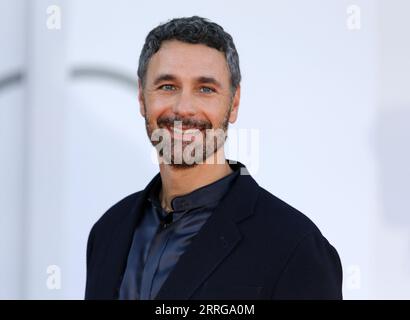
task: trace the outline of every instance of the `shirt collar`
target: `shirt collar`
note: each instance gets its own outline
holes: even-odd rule
[[[185,195],[177,196],[172,199],[171,204],[174,211],[186,211],[210,205],[219,201],[225,195],[233,181],[240,173],[240,166],[229,164],[233,172],[222,178],[212,183],[197,189]],[[159,198],[159,193],[162,183],[160,175],[159,175],[152,188],[149,194],[148,199],[154,207],[162,208]]]

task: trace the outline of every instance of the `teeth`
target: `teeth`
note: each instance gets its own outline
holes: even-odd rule
[[[193,134],[197,133],[199,129],[194,129],[196,128],[192,129],[182,130],[182,129],[175,127],[171,127],[173,128],[169,128],[176,133],[181,134]]]

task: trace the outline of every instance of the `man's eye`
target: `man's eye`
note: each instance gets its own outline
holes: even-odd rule
[[[176,89],[175,86],[167,84],[165,85],[160,86],[160,89],[167,91],[172,91]]]
[[[215,90],[209,87],[201,87],[200,90],[201,92],[206,93],[210,93],[215,92]]]

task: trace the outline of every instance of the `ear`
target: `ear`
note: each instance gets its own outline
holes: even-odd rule
[[[140,112],[143,117],[145,117],[145,101],[143,93],[143,89],[142,84],[140,79],[138,79],[138,99],[140,106]]]
[[[241,89],[240,85],[238,85],[232,101],[230,117],[229,116],[229,121],[230,123],[234,123],[237,119],[240,100],[240,93]]]

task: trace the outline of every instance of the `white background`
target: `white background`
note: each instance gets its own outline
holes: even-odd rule
[[[83,299],[85,283],[85,252],[88,233],[93,223],[113,204],[127,195],[143,188],[159,170],[151,158],[152,149],[146,136],[143,118],[139,114],[135,82],[138,59],[146,34],[160,23],[174,17],[200,15],[219,23],[233,36],[239,53],[243,78],[239,120],[230,129],[259,129],[260,145],[257,155],[230,156],[254,168],[253,175],[260,185],[309,216],[340,253],[344,270],[344,298],[349,299],[410,299],[410,168],[410,125],[410,37],[409,2],[405,0],[307,1],[185,1],[85,0],[56,1],[36,0],[0,0],[0,299]],[[62,27],[59,31],[46,29],[47,7],[55,4],[61,7]],[[110,78],[78,76],[78,71],[91,68],[121,74],[132,81],[114,81]],[[52,291],[46,286],[48,265],[58,265],[61,271],[61,289]],[[352,4],[360,7],[361,26],[360,30],[349,30],[347,8]]]

